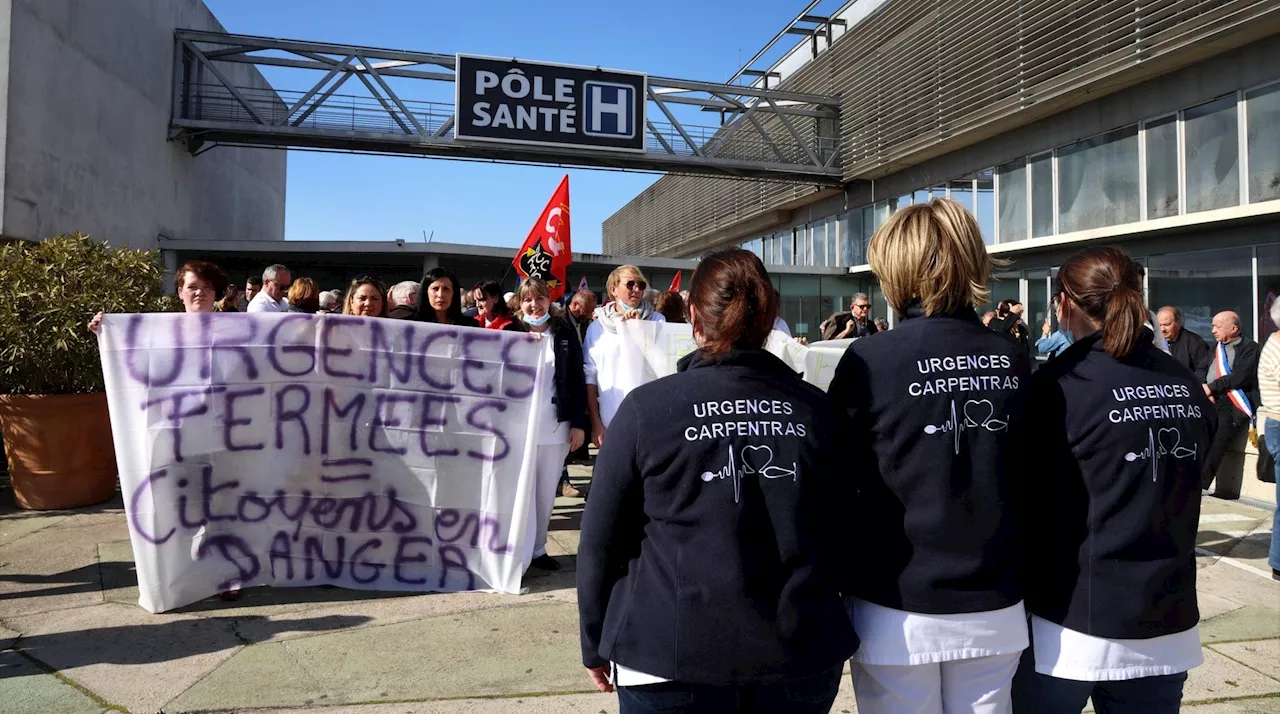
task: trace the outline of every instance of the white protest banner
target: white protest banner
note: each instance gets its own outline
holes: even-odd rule
[[[484,589],[516,593],[532,552],[536,426],[548,401],[543,355],[550,345],[524,334],[333,314],[205,314],[107,315],[99,334],[113,433],[140,588],[140,606],[161,613],[234,587],[332,585],[359,589],[433,591]]]
[[[617,332],[628,346],[621,351],[621,358],[609,367],[640,376],[620,382],[639,384],[676,373],[679,359],[697,349],[690,325],[633,320],[627,320]],[[765,345],[766,349],[780,358],[807,381],[825,390],[832,380],[836,367],[846,348],[854,340],[841,340],[816,343],[810,346],[803,345],[776,329],[770,335]]]

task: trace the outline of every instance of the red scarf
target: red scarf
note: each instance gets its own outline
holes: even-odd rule
[[[513,316],[505,314],[497,316],[493,321],[488,321],[482,313],[475,318],[480,326],[487,329],[502,330],[513,322]]]

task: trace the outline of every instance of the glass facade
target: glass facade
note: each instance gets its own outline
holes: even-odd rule
[[[1240,201],[1239,156],[1239,132],[1237,122],[1237,98],[1235,94],[1183,111],[1185,153],[1184,158],[1187,201],[1187,211],[1192,213],[1238,205]]]
[[[1027,173],[1025,159],[996,168],[998,205],[999,207],[998,242],[1006,243],[1024,240],[1028,237],[1028,216]]]
[[[1140,221],[1138,129],[1135,125],[1073,144],[1058,150],[1058,199],[1059,233],[1066,233]]]
[[[1252,331],[1249,326],[1253,313],[1252,249],[1248,247],[1153,256],[1147,260],[1149,304],[1156,309],[1168,305],[1180,308],[1184,315],[1186,328],[1213,342],[1211,330],[1213,315],[1223,311],[1233,311],[1241,316],[1243,331],[1247,336]]]
[[[1280,83],[1247,93],[1247,128],[1248,190],[1249,202],[1255,202],[1280,199]]]
[[[1053,177],[1053,152],[1031,157],[1028,163],[1031,179],[1032,236],[1036,238],[1052,236],[1055,231],[1055,219]]]
[[[1179,214],[1180,202],[1178,144],[1178,123],[1176,114],[1146,123],[1145,128],[1146,218],[1150,220]]]

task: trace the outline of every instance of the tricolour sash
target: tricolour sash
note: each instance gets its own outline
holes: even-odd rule
[[[1235,407],[1249,418],[1251,424],[1254,424],[1254,412],[1250,401],[1242,389],[1238,388],[1227,392],[1227,397]],[[1215,362],[1216,377],[1220,379],[1227,376],[1232,372],[1227,356],[1226,345],[1222,343],[1217,343],[1217,352]]]

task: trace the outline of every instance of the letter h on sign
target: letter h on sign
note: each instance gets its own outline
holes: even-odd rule
[[[585,120],[582,133],[591,136],[618,138],[633,138],[636,133],[634,106],[637,100],[634,87],[622,84],[589,80],[584,82],[585,98]]]

